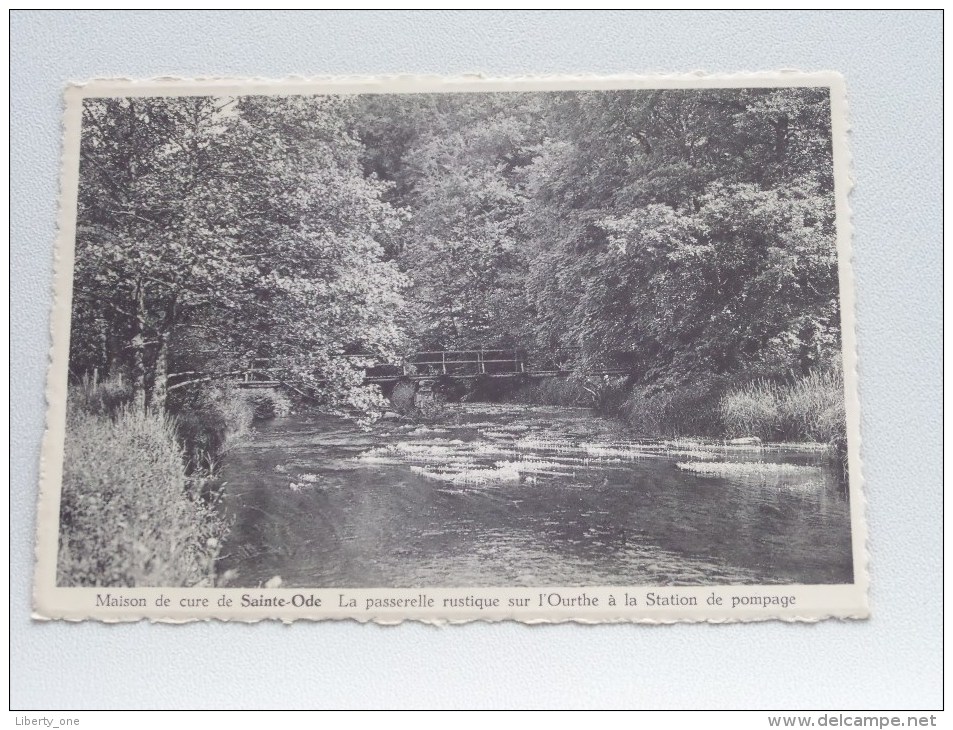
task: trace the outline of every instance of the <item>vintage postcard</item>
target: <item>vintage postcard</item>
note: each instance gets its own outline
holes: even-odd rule
[[[867,617],[866,535],[859,455],[845,87],[836,73],[783,73],[718,76],[479,78],[399,77],[263,80],[94,81],[67,89],[48,421],[38,515],[34,616],[41,619],[278,620],[604,622],[808,620]]]

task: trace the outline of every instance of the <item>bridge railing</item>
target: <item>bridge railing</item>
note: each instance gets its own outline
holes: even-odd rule
[[[525,371],[525,362],[521,352],[515,350],[449,350],[439,351],[419,352],[403,360],[404,375],[417,375],[424,374],[465,376],[470,375],[517,374]]]
[[[510,377],[524,375],[531,377],[564,377],[580,372],[595,375],[619,375],[629,373],[629,368],[613,363],[591,365],[584,371],[573,365],[571,351],[558,351],[547,357],[537,357],[530,365],[523,350],[446,350],[442,351],[424,351],[405,356],[399,362],[371,364],[364,369],[366,382],[392,382],[405,377],[418,379],[428,377],[476,378],[481,376],[500,377]],[[275,371],[270,360],[259,358],[250,362],[248,367],[239,378],[245,387],[261,387],[277,383]],[[373,358],[363,355],[354,357],[370,362]]]

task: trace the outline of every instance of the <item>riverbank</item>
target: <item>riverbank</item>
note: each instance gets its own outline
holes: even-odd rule
[[[135,407],[128,379],[116,376],[102,381],[86,378],[69,386],[60,519],[60,547],[57,564],[58,585],[161,586],[213,586],[221,543],[229,528],[218,503],[221,498],[217,477],[227,453],[252,435],[252,423],[291,413],[291,403],[285,395],[273,390],[243,391],[225,385],[197,388],[169,400],[169,411]]]
[[[655,385],[629,384],[624,378],[578,379],[556,378],[525,384],[511,392],[501,394],[501,401],[527,404],[588,406],[601,415],[622,421],[635,438],[702,438],[728,441],[739,438],[754,438],[766,443],[825,444],[832,460],[839,463],[845,478],[847,467],[846,417],[842,376],[838,369],[817,370],[801,377],[782,381],[763,379],[738,383],[727,379],[702,382],[692,385]]]
[[[100,382],[84,381],[70,387],[62,499],[58,580],[61,585],[214,585],[231,575],[246,575],[248,562],[268,529],[284,532],[297,513],[335,532],[337,520],[351,517],[327,511],[328,489],[344,489],[362,504],[362,491],[369,485],[376,499],[391,499],[388,489],[422,490],[415,509],[430,510],[430,501],[479,493],[484,499],[512,487],[514,505],[523,503],[523,490],[533,490],[543,512],[547,497],[537,489],[555,489],[556,499],[573,501],[573,490],[630,489],[650,476],[681,494],[695,482],[729,484],[761,494],[765,488],[803,495],[832,494],[826,445],[802,442],[789,444],[751,438],[737,441],[699,437],[645,437],[605,398],[594,407],[447,401],[421,419],[388,418],[369,427],[307,407],[292,416],[292,403],[283,392],[218,386],[192,391],[169,401],[170,414],[133,408],[121,378]],[[665,501],[671,497],[653,484],[649,491]],[[545,519],[578,519],[568,510],[564,516]],[[296,551],[281,536],[282,550]],[[481,529],[495,530],[489,517]],[[700,572],[713,576],[719,571],[708,567]]]
[[[207,489],[210,474],[191,465],[179,435],[176,420],[164,412],[134,406],[130,387],[119,377],[97,382],[89,378],[69,386],[60,508],[59,545],[57,560],[57,584],[63,586],[209,586],[214,584],[216,558],[227,527]]]

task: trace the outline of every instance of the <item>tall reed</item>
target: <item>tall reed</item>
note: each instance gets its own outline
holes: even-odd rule
[[[842,373],[836,370],[830,369],[814,372],[787,382],[775,382],[759,380],[731,390],[720,401],[721,416],[729,436],[757,436],[765,440],[818,441],[836,446],[846,439],[846,418]]]

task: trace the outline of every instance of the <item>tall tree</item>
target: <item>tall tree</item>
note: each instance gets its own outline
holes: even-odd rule
[[[74,297],[77,312],[72,361],[79,369],[128,367],[138,404],[162,407],[167,391],[197,379],[221,376],[247,366],[256,358],[271,358],[281,375],[313,386],[333,403],[365,407],[376,395],[364,387],[351,354],[392,352],[399,338],[393,315],[400,301],[401,279],[394,266],[383,261],[378,236],[392,235],[400,219],[381,198],[384,187],[362,178],[359,143],[350,137],[343,122],[345,101],[329,97],[219,99],[182,96],[178,98],[89,100],[84,115]],[[183,377],[169,382],[169,363]]]
[[[142,406],[153,400],[161,406],[166,392],[169,337],[183,318],[208,303],[217,291],[227,290],[239,274],[228,265],[238,242],[226,232],[233,223],[215,203],[228,195],[227,157],[220,144],[223,101],[205,97],[185,97],[177,99],[88,99],[84,107],[80,169],[80,187],[74,279],[74,303],[82,313],[72,338],[74,363],[94,364],[107,368],[124,363],[131,371],[135,400]],[[94,354],[89,345],[105,338],[109,341],[105,363],[101,347]],[[84,330],[91,324],[97,331]]]
[[[395,180],[395,202],[411,211],[411,220],[400,247],[399,261],[413,283],[405,321],[411,338],[421,348],[462,348],[515,346],[525,337],[527,324],[523,286],[526,258],[521,220],[526,205],[520,171],[532,160],[531,147],[539,141],[539,102],[533,94],[463,94],[459,95],[417,95],[410,97],[373,97],[368,108],[370,117],[362,136],[372,146],[372,170]]]
[[[576,347],[580,361],[592,364],[611,355],[627,362],[646,379],[686,380],[727,373],[803,370],[818,364],[837,345],[836,272],[828,100],[821,89],[739,90],[629,92],[562,94],[553,98],[550,129],[563,134],[543,147],[529,175],[529,213],[536,251],[528,287],[538,309],[553,314],[538,330],[539,337]]]

